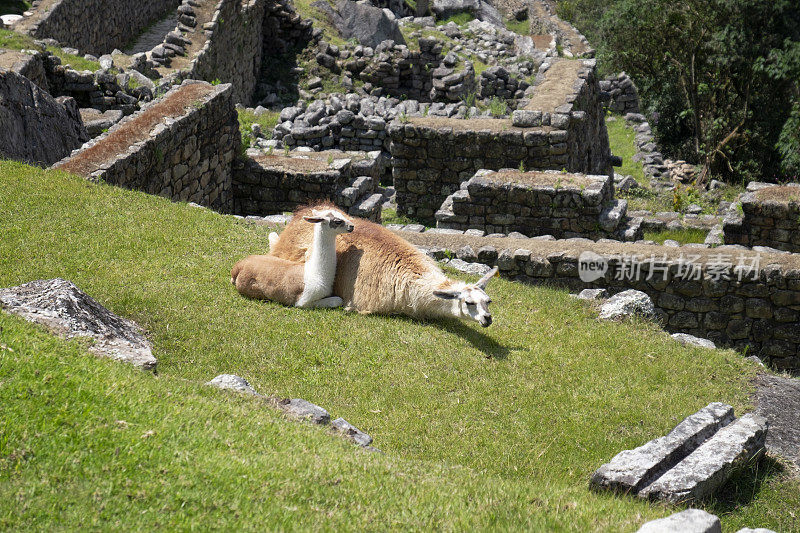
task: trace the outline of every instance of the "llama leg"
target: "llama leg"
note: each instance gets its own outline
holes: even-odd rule
[[[340,297],[336,296],[330,296],[310,303],[306,308],[334,308],[339,307],[343,305],[343,301]]]

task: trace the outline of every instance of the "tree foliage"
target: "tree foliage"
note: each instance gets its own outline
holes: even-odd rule
[[[800,8],[795,0],[614,0],[602,3],[597,0],[571,0],[574,22],[598,48],[603,68],[608,71],[625,70],[637,81],[645,107],[652,114],[658,139],[668,154],[703,165],[702,180],[712,176],[733,181],[756,179],[777,180],[797,171],[800,164],[798,126],[800,122],[798,87],[800,56]]]

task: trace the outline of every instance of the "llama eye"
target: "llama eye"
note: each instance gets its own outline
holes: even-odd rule
[[[340,220],[335,220],[331,222],[331,226],[338,226],[342,225],[342,221]]]

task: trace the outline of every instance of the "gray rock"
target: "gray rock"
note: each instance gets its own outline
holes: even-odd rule
[[[686,345],[695,346],[704,348],[715,349],[716,347],[715,343],[710,340],[701,338],[687,334],[683,333],[675,333],[670,336],[680,343]]]
[[[523,128],[541,126],[542,122],[542,111],[524,110],[515,110],[512,114],[512,125],[516,127],[525,127]]]
[[[352,440],[360,446],[365,447],[369,446],[373,440],[371,436],[363,432],[349,423],[344,418],[338,418],[333,420],[331,424],[333,429],[341,433]]]
[[[489,3],[481,0],[434,0],[431,9],[437,19],[442,20],[454,15],[465,12],[470,13],[479,20],[489,22],[496,26],[502,26],[502,17],[496,9]]]
[[[57,279],[33,281],[19,286],[0,290],[0,307],[29,321],[44,325],[53,332],[68,339],[78,337],[88,337],[96,341],[88,350],[98,355],[129,363],[147,370],[155,370],[157,359],[152,355],[151,346],[134,322],[120,317],[111,312],[67,280]]]
[[[639,529],[637,533],[721,533],[721,524],[718,517],[705,511],[698,509],[687,509],[687,510],[671,515],[665,518],[654,520],[646,523]]]
[[[449,266],[465,273],[483,276],[491,270],[489,266],[481,263],[471,262],[467,262],[457,258],[455,258],[445,263]]]
[[[602,229],[607,232],[613,232],[618,227],[620,222],[627,212],[627,201],[625,200],[615,199],[606,207],[601,211],[599,218],[599,223]]]
[[[311,4],[326,14],[331,22],[345,40],[354,38],[364,46],[375,47],[384,41],[389,40],[399,44],[406,44],[397,21],[389,18],[384,10],[365,3],[358,3],[351,0],[338,0],[333,7],[326,0],[321,0]]]
[[[330,423],[330,415],[325,409],[312,403],[302,399],[290,399],[281,401],[279,405],[289,416],[303,420],[307,420],[315,424],[323,425]]]
[[[76,106],[64,106],[28,79],[12,71],[0,70],[0,151],[0,157],[24,161],[28,163],[48,166],[69,155],[71,151],[81,146],[89,137]]]
[[[716,402],[710,404],[682,421],[668,435],[653,440],[633,450],[625,450],[616,455],[611,461],[594,472],[590,481],[590,487],[597,489],[606,489],[626,493],[637,493],[683,459],[720,429],[734,421],[734,412],[731,406]]]
[[[765,449],[765,443],[768,426],[766,419],[760,415],[746,414],[720,430],[671,469],[639,493],[643,497],[664,500],[676,503],[704,499],[712,494],[727,481],[734,472],[752,460],[761,456]]]
[[[652,301],[646,293],[631,289],[619,293],[611,297],[607,302],[603,304],[600,310],[599,318],[607,320],[623,319],[634,315],[638,315],[646,318],[655,316],[655,309]]]
[[[631,176],[625,176],[616,186],[616,190],[624,192],[631,190],[636,189],[641,187],[637,181]]]
[[[249,394],[257,395],[256,390],[243,378],[239,376],[230,374],[221,374],[205,384],[223,389],[232,390]]]
[[[577,298],[585,300],[597,300],[606,298],[608,295],[607,290],[602,288],[596,289],[585,289],[576,295]]]

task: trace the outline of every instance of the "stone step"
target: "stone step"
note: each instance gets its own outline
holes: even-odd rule
[[[644,230],[643,225],[643,217],[625,217],[622,223],[616,233],[617,240],[628,242],[634,242],[643,238],[643,234]]]
[[[383,199],[382,193],[371,193],[362,198],[348,210],[349,214],[374,221],[375,222],[380,223],[381,215],[381,206]]]
[[[605,231],[610,233],[615,231],[627,213],[627,200],[619,199],[615,199],[600,212],[599,221],[600,227]]]

